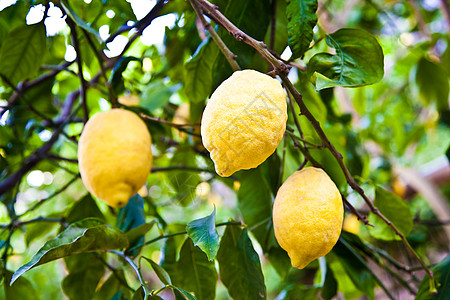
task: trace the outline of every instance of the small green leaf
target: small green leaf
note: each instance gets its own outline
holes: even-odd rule
[[[66,218],[66,222],[70,224],[81,220],[85,218],[94,217],[92,218],[105,219],[102,213],[98,207],[95,201],[90,194],[88,194],[73,204]]]
[[[415,78],[416,83],[419,89],[419,93],[421,98],[426,104],[435,103],[439,111],[444,111],[448,110],[449,105],[448,101],[449,97],[449,79],[445,70],[442,66],[427,59],[423,57],[419,61],[417,67]]]
[[[293,54],[293,58],[297,58],[302,57],[305,52],[308,48],[313,37],[313,29],[317,22],[317,18],[316,11],[318,7],[318,3],[317,0],[288,0],[287,15],[289,21],[288,26],[288,42]]]
[[[172,286],[172,288],[179,292],[182,295],[187,299],[190,300],[196,300],[196,299],[193,295],[178,287],[174,286]]]
[[[430,282],[429,277],[430,276],[426,275],[419,286],[419,290],[416,296],[415,300],[442,300],[447,299],[450,294],[450,255],[446,255],[448,256],[432,268],[432,271],[434,275],[434,278],[437,283],[437,294],[430,294]]]
[[[128,202],[124,207],[120,209],[117,219],[117,227],[123,232],[127,232],[127,236],[129,243],[129,247],[135,246],[143,242],[145,233],[150,230],[154,223],[149,223],[149,225],[145,225],[144,199],[138,194],[136,194],[130,198]],[[140,249],[136,249],[126,254],[133,256],[137,254]],[[139,229],[140,226],[144,226]]]
[[[29,262],[18,269],[12,277],[11,284],[24,273],[30,269],[35,267],[57,259],[72,255],[102,250],[124,248],[128,246],[127,238],[119,231],[110,227],[100,220],[92,218],[87,218],[71,225],[54,239],[47,241],[44,245],[32,258]]]
[[[228,225],[222,238],[219,251],[217,256],[219,264],[220,276],[230,295],[234,299],[266,299],[266,288],[264,284],[264,279],[258,255],[254,249],[246,229],[242,229],[237,226]]]
[[[188,291],[192,291],[196,296],[196,298],[200,300],[207,299],[215,299],[215,290],[218,277],[214,262],[209,261],[205,253],[193,244],[192,240],[189,237],[184,243],[180,251],[180,256],[177,262],[177,280],[174,284]]]
[[[196,246],[198,246],[201,250],[207,254],[209,260],[212,261],[216,255],[219,248],[219,237],[215,225],[215,206],[213,212],[209,216],[195,220],[187,224],[186,229],[188,235],[192,240]]]
[[[161,81],[153,81],[145,88],[141,95],[140,105],[148,110],[148,111],[152,112],[168,103],[170,98],[173,93],[172,90]]]
[[[131,56],[123,56],[119,58],[119,59],[115,64],[113,68],[110,80],[112,86],[116,94],[118,95],[124,91],[124,84],[122,75],[131,61],[139,61],[139,59],[135,57]]]
[[[409,206],[398,196],[377,186],[376,189],[374,205],[379,209],[381,213],[393,223],[403,235],[407,236],[412,229],[413,225],[413,218]],[[369,222],[375,226],[369,228],[370,234],[376,238],[386,240],[400,239],[390,227],[382,220],[377,216],[372,213],[369,217]]]
[[[376,38],[372,35],[364,30],[358,29],[343,28],[326,37],[326,41],[328,45],[336,49],[336,55],[325,53],[318,53],[311,58],[308,64],[308,76],[316,74],[316,80],[315,85],[317,90],[335,86],[356,87],[376,83],[382,79],[384,72],[383,51]]]
[[[272,210],[272,199],[271,190],[265,179],[263,178],[261,168],[238,172],[237,176],[240,180],[240,187],[238,193],[238,206],[244,220],[245,224],[251,227],[266,221],[270,221]],[[268,233],[267,227],[263,224],[252,231],[252,232],[263,247]]]
[[[333,251],[338,257],[347,274],[358,289],[364,293],[370,299],[374,299],[374,290],[375,284],[372,275],[368,269],[368,267],[364,260],[352,246],[347,243],[341,236],[337,243],[333,249]]]
[[[212,40],[208,39],[201,43],[191,59],[185,64],[185,91],[189,101],[195,103],[203,101],[211,94],[212,86],[212,74],[213,66],[219,52],[217,46]]]
[[[70,265],[69,274],[63,280],[61,284],[65,295],[71,300],[84,299],[92,299],[98,284],[104,273],[105,269],[104,264],[91,253],[87,253],[74,256],[66,257],[66,265]]]
[[[324,286],[323,284],[321,295],[323,299],[327,300],[331,299],[336,296],[337,292],[338,284],[331,268],[327,265],[325,279]]]
[[[63,8],[66,14],[80,27],[84,29],[95,36],[99,42],[103,42],[98,32],[94,29],[88,24],[82,20],[68,4],[67,1],[61,1],[61,5]]]
[[[0,74],[8,79],[13,85],[17,85],[21,81],[27,78],[31,78],[38,70],[42,62],[46,52],[46,36],[44,24],[42,22],[37,24],[20,26],[10,32],[2,44],[2,48],[0,50]]]
[[[121,269],[116,269],[115,273],[111,273],[104,283],[98,288],[93,298],[93,300],[97,300],[112,299],[114,296],[119,290],[121,286],[121,281],[126,283],[126,281],[123,270]],[[119,276],[120,280],[118,278]]]
[[[156,274],[161,281],[163,283],[167,285],[171,285],[172,283],[169,275],[166,270],[152,260],[142,256],[142,258],[149,262]]]

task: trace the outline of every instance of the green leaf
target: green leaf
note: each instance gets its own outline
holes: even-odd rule
[[[117,219],[117,227],[123,232],[127,232],[127,236],[129,243],[129,247],[132,247],[142,243],[143,242],[145,233],[150,230],[154,223],[149,223],[149,225],[145,225],[145,221],[144,200],[139,194],[136,194],[130,198],[128,202],[124,207],[120,209]],[[132,253],[127,253],[128,255],[135,256],[140,249],[136,249],[130,252]],[[138,230],[139,226],[144,226],[139,229]],[[129,232],[134,229],[137,229],[131,232]]]
[[[20,26],[10,32],[2,44],[2,48],[0,50],[0,74],[8,79],[13,85],[17,85],[21,81],[27,78],[30,78],[35,75],[42,63],[46,50],[46,36],[44,24],[42,22],[37,24]]]
[[[287,15],[289,21],[288,26],[288,42],[293,54],[293,58],[297,58],[302,57],[309,46],[313,37],[313,29],[317,22],[317,18],[316,11],[318,7],[318,3],[317,0],[288,0]]]
[[[137,245],[142,242],[143,239],[146,233],[151,230],[156,221],[152,221],[152,222],[145,223],[126,232],[125,234],[130,244],[130,248],[131,247],[133,247],[131,245]]]
[[[119,290],[121,286],[121,281],[126,282],[125,276],[123,270],[121,269],[116,269],[115,273],[111,273],[104,283],[97,290],[93,298],[93,300],[97,300],[112,299],[114,296]],[[119,276],[120,280],[118,278]]]
[[[396,195],[377,186],[375,192],[375,199],[374,204],[386,218],[388,218],[399,230],[403,234],[407,236],[412,229],[413,225],[413,217],[407,203]],[[400,239],[390,227],[382,220],[377,216],[371,213],[369,217],[369,222],[375,226],[369,228],[370,234],[376,238],[386,240]]]
[[[323,299],[327,300],[331,299],[336,296],[338,287],[338,284],[331,268],[327,265],[325,279],[324,286],[323,284],[321,295]]]
[[[423,57],[418,62],[415,78],[416,83],[419,89],[419,94],[422,100],[427,104],[436,103],[437,109],[442,112],[448,110],[449,105],[448,101],[449,97],[449,79],[445,70],[442,66]]]
[[[193,295],[178,287],[174,286],[172,286],[172,288],[179,292],[182,295],[187,299],[190,300],[196,300],[196,299]]]
[[[265,241],[268,234],[267,225],[262,223],[271,219],[272,207],[272,199],[270,187],[261,174],[261,168],[238,172],[237,176],[240,180],[240,187],[238,193],[238,206],[246,225],[250,227],[260,224],[262,224],[256,228],[252,232],[264,249],[265,247]]]
[[[187,224],[186,229],[188,235],[192,240],[196,246],[197,246],[207,255],[209,260],[212,261],[216,255],[219,248],[219,237],[215,225],[215,206],[212,213],[209,216],[195,220]]]
[[[115,93],[118,95],[122,93],[124,90],[124,83],[122,75],[131,61],[139,61],[139,59],[135,57],[131,56],[121,56],[114,66],[112,72],[111,76],[110,81]]]
[[[246,229],[242,229],[237,226],[228,225],[222,238],[219,251],[217,256],[219,264],[220,276],[221,280],[227,288],[230,295],[234,299],[266,299],[266,288],[264,284],[264,279],[258,255],[254,249]]]
[[[190,102],[198,103],[205,100],[211,94],[212,86],[212,74],[213,66],[219,53],[218,48],[212,39],[207,39],[201,43],[191,59],[185,64],[185,76],[184,80],[185,84],[185,91]]]
[[[18,269],[12,277],[11,284],[24,273],[30,269],[35,267],[57,259],[72,255],[102,250],[111,249],[124,248],[128,246],[128,242],[124,234],[117,230],[112,228],[105,224],[101,220],[92,218],[87,218],[71,225],[54,239],[47,241],[44,245],[32,258],[29,262]]]
[[[161,81],[153,81],[145,88],[141,96],[140,106],[145,107],[148,111],[152,112],[168,103],[170,98],[172,94],[172,90]]]
[[[143,256],[141,257],[148,262],[149,262],[161,282],[167,285],[171,285],[172,283],[169,275],[165,269],[156,263],[154,261]]]
[[[415,300],[442,300],[447,299],[450,294],[450,255],[446,255],[448,256],[439,263],[432,268],[435,280],[438,284],[437,285],[437,294],[430,294],[430,282],[428,274],[425,276],[421,283],[417,294]]]
[[[69,273],[62,281],[62,289],[68,298],[72,300],[81,299],[92,299],[98,284],[104,273],[105,269],[104,264],[91,253],[90,253],[67,257],[66,260],[66,265],[71,266]]]
[[[316,80],[315,85],[317,90],[335,86],[356,87],[376,83],[382,79],[384,72],[383,51],[376,38],[365,30],[345,28],[339,30],[332,34],[326,36],[326,43],[336,50],[336,55],[325,53],[318,53],[311,58],[308,64],[308,76],[316,74]]]
[[[374,290],[375,284],[371,273],[368,269],[368,267],[364,260],[354,248],[347,242],[341,236],[337,243],[333,249],[333,251],[338,257],[347,274],[358,289],[364,293],[370,299],[374,299]]]
[[[78,201],[74,203],[69,212],[65,221],[70,224],[81,220],[85,218],[91,217],[100,219],[104,220],[104,216],[98,207],[95,201],[90,194],[88,194],[82,198]]]
[[[249,1],[235,0],[219,0],[214,3],[219,6],[220,10],[231,22],[248,35],[258,40],[263,40],[269,24],[270,14],[270,0]],[[235,39],[227,30],[219,27],[218,32],[220,37],[232,52],[238,55],[237,61],[242,69],[251,68],[263,72],[267,72],[267,65],[253,49],[244,43]],[[214,68],[213,83],[213,88],[216,87],[233,73],[231,68],[224,55],[220,53],[217,58]]]
[[[15,281],[12,285],[8,284],[11,280],[13,273],[7,270],[2,270],[5,276],[3,284],[4,287],[6,300],[36,300],[40,299],[39,294],[38,294],[29,280],[23,277],[22,277]]]
[[[61,1],[61,5],[63,8],[66,14],[80,27],[84,29],[95,36],[99,42],[103,42],[98,32],[90,26],[90,25],[83,21],[68,4],[67,1]]]
[[[215,292],[218,276],[215,267],[214,262],[209,261],[205,253],[193,244],[192,240],[188,238],[184,243],[180,251],[180,256],[177,262],[177,279],[175,285],[180,287],[195,294],[196,298],[200,300],[205,299],[215,299]]]

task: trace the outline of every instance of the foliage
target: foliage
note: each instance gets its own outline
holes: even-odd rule
[[[448,10],[438,1],[214,0],[217,10],[205,0],[150,1],[152,8],[139,7],[124,0],[83,1],[79,0],[46,1],[17,0],[0,5],[0,299],[94,299],[331,299],[339,293],[346,299],[385,297],[392,298],[443,299],[448,295],[449,251],[448,208],[450,193],[449,179],[438,175],[449,166],[450,146],[449,78],[450,74],[450,44]],[[231,59],[243,69],[254,69],[281,79],[289,96],[287,129],[276,151],[261,166],[220,178],[201,142],[199,122],[210,95],[216,87],[232,74]],[[77,144],[85,121],[97,112],[120,106],[139,114],[152,134],[153,169],[145,186],[122,209],[111,208],[89,194],[80,179],[77,161]],[[273,200],[281,184],[295,171],[306,166],[323,167],[346,199],[344,229],[332,252],[300,270],[291,267],[288,255],[275,240],[271,215]],[[185,103],[190,107],[185,124],[175,124],[174,113]],[[192,4],[208,16],[203,25]],[[122,104],[123,96],[134,96],[139,102]],[[227,19],[218,18],[218,11]]]

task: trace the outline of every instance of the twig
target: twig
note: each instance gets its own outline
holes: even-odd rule
[[[373,225],[369,223],[366,216],[362,215],[350,202],[348,202],[347,198],[341,193],[342,198],[344,203],[353,214],[357,216],[357,218],[363,222],[364,224],[369,226],[374,227]]]
[[[270,33],[269,48],[270,50],[274,50],[275,39],[276,33],[276,16],[277,4],[277,0],[272,0],[271,7],[271,20]]]
[[[194,1],[190,0],[189,0],[192,6],[201,22],[203,26],[209,33],[214,41],[229,63],[233,70],[234,71],[241,70],[240,66],[238,64],[235,60],[237,56],[229,50],[229,49],[218,35],[217,33],[211,25],[211,24],[206,21],[203,15],[203,12]]]
[[[67,23],[71,31],[72,42],[75,50],[77,54],[76,59],[77,64],[78,68],[78,73],[77,73],[81,83],[81,89],[80,93],[81,97],[81,101],[84,113],[84,122],[86,123],[89,118],[89,115],[86,96],[87,84],[83,74],[83,67],[82,63],[81,50],[79,44],[78,34],[76,30],[76,26],[74,21],[68,16],[66,19],[66,23]],[[59,7],[62,9],[64,7]]]
[[[104,65],[103,66],[104,60],[101,54],[99,54],[104,52],[102,52],[97,51],[97,50],[94,43],[89,35],[86,31],[86,30],[82,29],[82,31],[90,46],[98,62],[100,68],[100,72],[104,78],[106,87],[107,87],[110,98],[110,102],[114,105],[117,105],[117,96],[114,91],[108,79]],[[103,57],[104,58],[104,54]]]
[[[158,117],[159,118],[152,117],[141,113],[140,116],[145,119],[160,123],[169,125],[169,126],[173,127],[178,130],[182,132],[184,132],[190,135],[198,137],[201,137],[201,135],[191,131],[182,128],[188,126],[186,127],[200,126],[197,124],[178,124],[170,122],[166,120],[164,120]]]
[[[115,254],[125,259],[125,260],[133,269],[136,273],[143,289],[144,291],[144,300],[147,300],[149,295],[151,295],[151,293],[149,289],[148,288],[147,283],[144,279],[140,270],[138,267],[130,257],[124,254],[124,252],[113,250],[108,250],[108,252]]]
[[[64,226],[68,226],[68,223],[65,222],[65,218],[63,217],[58,219],[52,218],[39,217],[37,218],[25,221],[17,222],[19,221],[14,221],[9,224],[0,224],[0,228],[4,228],[21,227],[21,226],[29,224],[38,222],[42,222],[59,223]]]

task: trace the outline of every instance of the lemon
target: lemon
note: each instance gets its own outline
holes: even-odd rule
[[[122,207],[127,203],[130,197],[137,193],[147,180],[152,164],[151,137],[144,122],[135,113],[122,109],[112,109],[112,110],[95,114],[86,124],[83,130],[79,141],[78,154],[79,167],[82,180],[89,192],[113,207]]]
[[[312,261],[327,254],[337,242],[341,231],[343,219],[343,203],[339,191],[333,182],[323,170],[317,168],[309,167],[294,173],[284,182],[277,193],[273,209],[273,220],[275,235],[280,246],[288,252],[292,266],[302,269]]]
[[[130,106],[139,106],[140,99],[139,98],[137,95],[129,94],[130,95],[125,95],[121,96],[118,98],[118,102],[123,105]]]
[[[208,102],[204,111],[201,123],[201,132],[203,144],[210,153],[211,157],[215,164],[216,172],[221,176],[226,177],[241,169],[255,168],[263,162],[274,152],[282,138],[285,131],[287,118],[286,95],[280,83],[269,76],[253,70],[245,70],[236,72],[216,89]]]

